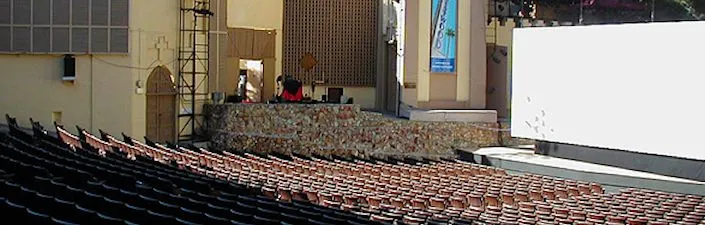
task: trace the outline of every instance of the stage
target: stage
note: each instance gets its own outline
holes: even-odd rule
[[[546,142],[542,141],[537,144],[537,153],[549,156],[557,157],[611,166],[640,171],[705,182],[705,161],[680,157],[652,154],[641,152],[601,148]],[[694,151],[701,151],[695,147]]]
[[[276,152],[287,154],[295,153],[305,155],[339,156],[376,157],[398,156],[440,158],[455,158],[454,149],[473,148],[502,145],[500,136],[509,136],[506,132],[499,132],[500,124],[496,122],[424,121],[414,121],[384,116],[379,113],[360,110],[360,105],[350,104],[242,104],[228,103],[205,106],[207,128],[211,141],[211,147],[230,151],[247,150],[265,153]]]
[[[705,182],[690,179],[686,179],[654,173],[640,171],[626,168],[622,165],[603,165],[595,163],[543,155],[535,153],[533,149],[522,149],[498,147],[499,148],[484,148],[473,150],[459,150],[459,157],[464,160],[502,168],[513,174],[519,174],[530,173],[591,182],[601,183],[607,192],[614,192],[627,187],[635,187],[661,191],[674,192],[688,194],[705,195]],[[622,161],[630,161],[623,158]]]

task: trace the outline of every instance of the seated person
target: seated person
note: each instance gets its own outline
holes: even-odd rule
[[[303,87],[301,82],[295,79],[289,75],[288,74],[284,80],[283,85],[284,89],[280,96],[284,101],[289,102],[299,102],[303,100]]]

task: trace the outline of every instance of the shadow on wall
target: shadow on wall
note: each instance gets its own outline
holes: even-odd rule
[[[508,48],[505,46],[497,46],[492,44],[488,44],[487,49],[487,54],[488,58],[487,63],[487,82],[486,105],[487,109],[496,110],[498,119],[505,119],[509,118],[509,91],[508,82],[509,78],[508,71]]]

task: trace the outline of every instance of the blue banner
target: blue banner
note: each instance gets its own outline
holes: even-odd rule
[[[436,73],[456,73],[457,32],[457,13],[458,5],[457,0],[432,0],[432,25],[431,48],[431,67],[430,71]]]

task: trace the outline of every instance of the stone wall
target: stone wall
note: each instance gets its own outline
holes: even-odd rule
[[[500,122],[499,124],[501,129],[503,130],[499,135],[499,145],[502,146],[512,146],[527,145],[531,145],[535,144],[535,141],[527,139],[517,138],[512,138],[509,131],[510,127],[510,123],[508,122]]]
[[[286,154],[295,153],[306,155],[317,154],[325,156],[333,155],[366,157],[371,156],[420,156],[433,158],[442,157],[454,157],[454,149],[493,146],[499,145],[499,135],[496,130],[500,125],[496,123],[430,122],[411,121],[386,117],[381,114],[361,111],[359,105],[330,105],[326,104],[308,105],[284,104],[223,104],[219,105],[207,105],[205,109],[208,130],[213,148],[234,151],[245,149],[265,153],[277,152]]]

